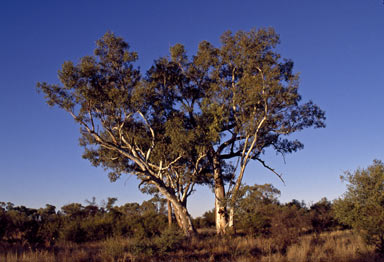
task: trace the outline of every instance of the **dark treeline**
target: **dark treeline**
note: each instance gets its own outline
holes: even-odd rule
[[[109,198],[105,204],[97,205],[94,200],[88,202],[86,206],[76,203],[67,204],[57,211],[55,206],[47,204],[45,208],[35,209],[29,208],[22,206],[15,206],[11,203],[0,202],[0,241],[17,244],[23,243],[32,246],[43,246],[45,247],[54,245],[56,241],[69,241],[78,243],[102,240],[115,236],[148,238],[159,234],[168,225],[164,200],[154,196],[151,200],[145,201],[141,204],[135,203],[127,203],[121,206],[113,206],[117,198]]]
[[[287,247],[297,241],[299,237],[308,234],[329,232],[341,229],[346,229],[346,226],[339,223],[335,216],[333,208],[333,203],[324,198],[316,203],[308,205],[303,201],[293,200],[287,203],[280,203],[278,199],[281,192],[270,184],[265,185],[243,186],[241,189],[241,197],[237,202],[235,207],[236,211],[235,219],[236,231],[232,233],[254,237],[260,237],[272,239],[275,248],[281,252],[285,252]],[[195,224],[197,228],[214,227],[215,223],[215,218],[214,209],[204,213],[202,217],[194,219]]]
[[[114,237],[120,237],[140,239],[149,239],[161,236],[165,232],[169,232],[167,202],[161,198],[156,196],[151,199],[140,204],[136,203],[129,203],[119,206],[115,206],[116,198],[111,198],[99,205],[93,200],[88,202],[84,205],[77,203],[67,204],[57,211],[55,206],[47,204],[45,208],[35,209],[22,206],[15,206],[11,203],[0,202],[0,240],[2,244],[10,245],[14,244],[28,246],[34,248],[45,248],[54,246],[57,241],[79,243],[103,240]],[[318,202],[309,206],[296,200],[283,204],[278,201],[279,191],[270,184],[241,187],[241,197],[235,207],[237,211],[235,217],[237,234],[251,235],[255,237],[260,236],[273,239],[279,244],[275,247],[282,250],[297,240],[300,235],[316,232],[317,233],[334,230],[341,227],[333,215],[332,203],[325,198]],[[197,217],[193,221],[196,228],[215,228],[215,217],[214,210],[206,212],[202,217]],[[177,231],[177,226],[173,229]]]
[[[299,201],[294,199],[290,202],[283,204],[279,202],[278,198],[280,191],[268,183],[264,185],[244,186],[242,189],[242,196],[237,203],[235,208],[237,210],[235,218],[237,233],[256,236],[279,238],[288,238],[280,240],[283,242],[292,241],[300,235],[308,233],[319,233],[344,228],[337,220],[334,216],[334,212],[332,208],[332,203],[325,198],[314,204],[308,205],[303,201]],[[195,218],[194,222],[198,228],[214,226],[214,210],[206,212],[202,217]]]

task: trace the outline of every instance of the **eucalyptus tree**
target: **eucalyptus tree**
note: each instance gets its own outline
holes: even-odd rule
[[[138,57],[136,53],[129,50],[129,45],[119,37],[107,32],[98,42],[93,56],[84,56],[77,65],[72,62],[64,62],[58,74],[62,85],[54,84],[38,83],[37,88],[45,94],[46,102],[51,106],[57,106],[70,114],[81,127],[80,143],[84,148],[83,157],[89,160],[94,166],[101,166],[108,170],[110,180],[114,181],[124,174],[133,174],[144,184],[152,185],[172,203],[179,223],[186,235],[192,235],[195,231],[186,207],[186,199],[193,191],[194,184],[198,182],[203,169],[201,163],[205,154],[194,145],[193,136],[189,136],[188,126],[184,124],[183,116],[175,106],[176,98],[172,89],[172,79],[162,79],[164,85],[152,80],[157,77],[155,70],[149,71],[147,80],[143,78],[134,64]],[[155,67],[161,65],[160,61]]]
[[[216,229],[218,233],[225,233],[228,226],[233,226],[233,208],[248,163],[252,160],[257,161],[280,177],[278,173],[264,162],[262,156],[265,148],[272,148],[277,152],[284,154],[293,152],[304,147],[300,141],[286,139],[287,135],[309,127],[324,127],[325,113],[312,102],[302,103],[298,90],[299,79],[297,74],[293,74],[293,61],[283,59],[275,50],[280,38],[271,28],[247,32],[223,33],[219,49],[206,41],[200,43],[196,54],[189,59],[183,45],[177,44],[170,49],[170,56],[157,59],[144,78],[133,66],[138,54],[128,51],[128,45],[120,38],[108,33],[98,42],[94,57],[83,57],[78,65],[68,62],[64,63],[59,75],[63,86],[39,83],[37,87],[45,93],[48,104],[62,107],[82,126],[81,143],[85,148],[84,156],[94,164],[103,166],[110,171],[110,180],[115,180],[123,173],[135,174],[145,185],[151,185],[171,202],[175,210],[176,218],[186,234],[194,231],[186,206],[186,199],[192,192],[195,183],[210,183],[214,189]]]
[[[216,230],[219,234],[225,233],[228,226],[233,226],[233,208],[248,163],[252,160],[257,161],[280,177],[278,173],[264,161],[262,157],[266,148],[271,148],[281,154],[291,153],[303,148],[303,144],[297,140],[289,140],[286,136],[309,127],[319,128],[324,127],[325,114],[319,107],[312,102],[301,103],[301,97],[298,92],[299,82],[299,76],[293,73],[293,61],[282,59],[275,49],[279,41],[279,36],[271,29],[261,29],[248,32],[240,31],[235,34],[228,32],[224,33],[221,38],[221,46],[218,48],[206,41],[201,42],[195,55],[189,60],[183,46],[179,44],[174,46],[172,55],[163,64],[171,65],[176,68],[167,74],[167,78],[177,78],[175,89],[180,101],[185,115],[184,119],[193,127],[191,135],[199,138],[192,141],[198,142],[201,149],[206,158],[207,170],[210,170],[215,196]],[[228,187],[224,186],[229,181]]]
[[[377,252],[384,254],[384,168],[384,163],[379,160],[374,160],[373,163],[364,169],[360,168],[352,172],[345,172],[345,175],[340,178],[347,183],[346,187],[347,189],[343,196],[334,201],[333,209],[335,213],[335,217],[342,223],[351,227],[360,233],[366,242],[374,246]]]
[[[316,105],[312,102],[301,103],[301,97],[298,92],[299,84],[299,76],[293,73],[293,61],[282,59],[280,54],[275,50],[280,38],[272,29],[262,29],[248,32],[239,31],[235,34],[228,32],[224,33],[221,38],[222,46],[217,50],[218,56],[218,61],[212,65],[212,78],[218,91],[214,90],[208,97],[210,106],[219,107],[223,118],[223,123],[220,128],[220,140],[212,157],[224,160],[234,158],[238,159],[238,174],[230,183],[228,193],[230,211],[229,216],[229,221],[226,221],[225,206],[221,206],[222,212],[216,212],[220,219],[218,230],[224,230],[225,225],[233,226],[233,206],[248,163],[252,160],[257,161],[281,178],[279,174],[271,167],[266,164],[262,157],[265,148],[271,148],[275,151],[282,154],[291,153],[303,148],[303,144],[297,140],[289,140],[286,136],[309,127],[324,128],[325,113]],[[223,195],[220,193],[215,196],[225,204]],[[224,192],[224,187],[220,183],[216,192]]]

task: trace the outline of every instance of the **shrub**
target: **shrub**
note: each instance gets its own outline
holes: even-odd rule
[[[122,259],[124,260],[126,250],[122,242],[114,238],[110,238],[103,242],[103,245],[100,254],[103,261],[109,261],[114,262]]]
[[[159,237],[154,238],[153,242],[156,249],[159,254],[163,254],[167,252],[176,250],[182,246],[182,243],[185,238],[181,231],[176,228],[171,227],[163,231]]]
[[[86,241],[86,232],[81,226],[80,222],[78,221],[69,221],[71,222],[67,222],[63,228],[60,233],[61,233],[60,237],[65,240],[77,243],[81,243]]]
[[[314,204],[310,207],[310,215],[311,225],[314,231],[317,233],[328,231],[335,229],[337,225],[337,223],[334,217],[334,213],[332,209],[332,203],[325,198],[323,198],[318,202]]]
[[[131,239],[130,243],[127,248],[127,251],[132,255],[136,257],[139,256],[141,257],[146,256],[150,256],[154,254],[156,249],[156,248],[150,239],[146,238],[136,237],[132,239]]]
[[[347,182],[347,190],[343,196],[334,202],[335,215],[340,222],[350,226],[358,231],[363,236],[367,243],[375,246],[377,252],[384,254],[384,168],[384,164],[378,160],[374,160],[373,164],[366,169],[357,169],[354,173],[346,172],[342,179],[342,180]]]
[[[299,208],[294,205],[286,205],[288,206],[283,206],[278,209],[272,218],[271,224],[272,224],[270,231],[270,236],[273,240],[273,247],[284,255],[288,246],[298,241],[300,235],[308,228],[309,222],[307,214],[305,209]]]

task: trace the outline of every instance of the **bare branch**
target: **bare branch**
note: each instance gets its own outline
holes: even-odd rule
[[[163,163],[161,159],[160,161],[159,170],[157,174],[157,177],[161,179],[162,180],[163,179],[162,172],[162,163]]]
[[[153,129],[150,125],[148,121],[144,115],[141,111],[138,111],[138,114],[142,117],[145,122],[146,126],[147,126],[151,133],[152,139],[151,143],[151,147],[148,150],[145,156],[146,160],[148,160],[150,156],[151,152],[153,149],[155,145],[155,133]]]
[[[115,137],[112,132],[109,128],[105,127],[105,129],[109,135],[113,142],[113,143],[117,145],[118,144]]]
[[[135,150],[136,150],[141,154],[142,158],[145,158],[145,154],[144,153],[141,149],[134,140]]]
[[[95,127],[93,117],[90,110],[88,110],[89,117],[91,122],[92,130],[93,131],[95,131]],[[90,107],[89,104],[88,106]]]
[[[220,155],[220,159],[230,159],[234,157],[238,157],[241,156],[241,152],[239,149],[238,151],[229,153],[227,154],[222,154]]]
[[[256,130],[254,134],[253,135],[253,139],[251,144],[248,149],[247,147],[248,141],[250,137],[247,138],[244,147],[241,158],[240,171],[234,187],[232,191],[232,201],[236,201],[237,193],[240,187],[245,170],[249,160],[249,158],[256,144],[258,137],[258,133],[263,124],[266,120],[266,116],[265,115],[261,121],[260,121]],[[246,151],[247,150],[245,157],[244,154]]]
[[[174,178],[173,180],[172,177],[170,173],[171,172],[165,172],[165,173],[167,177],[168,182],[170,187],[174,189],[176,192],[177,190],[177,188],[174,182]]]
[[[149,177],[142,179],[142,180],[139,184],[138,186],[139,190],[144,183],[149,183],[151,181],[150,177]]]
[[[267,165],[264,161],[259,158],[256,158],[256,160],[258,160],[263,166],[271,171],[276,175],[278,176],[278,177],[283,183],[285,186],[285,182],[284,179],[283,179],[281,174],[278,174],[274,169]]]
[[[172,161],[165,167],[162,169],[164,170],[168,169],[178,161],[182,158],[182,156],[178,156],[177,158]]]
[[[220,154],[223,149],[230,145],[234,145],[232,144],[235,143],[239,138],[237,137],[237,133],[233,133],[231,138],[226,141],[219,146],[217,150],[218,153]]]
[[[244,144],[241,156],[241,162],[240,160],[241,164],[239,165],[243,166],[244,164],[245,153],[248,146],[248,140],[249,142],[250,135],[247,135],[245,140],[245,144]]]
[[[194,190],[194,185],[197,183],[193,182],[190,187],[189,193],[188,191],[184,199],[182,200],[185,201],[183,200],[190,196],[193,192]]]
[[[192,193],[193,187],[195,183],[193,179],[195,176],[200,173],[202,169],[201,167],[199,168],[200,161],[207,155],[204,153],[201,153],[196,161],[194,170],[191,176],[191,178],[192,180],[189,181],[184,189],[183,196],[182,194],[181,201],[183,201]],[[191,186],[191,190],[189,190],[190,188]]]

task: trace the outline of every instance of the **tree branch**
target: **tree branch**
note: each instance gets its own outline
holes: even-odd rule
[[[256,158],[256,160],[257,160],[266,168],[273,172],[283,183],[285,186],[285,182],[283,178],[282,179],[282,175],[278,174],[274,169],[267,165],[264,161],[259,158]]]
[[[155,145],[155,133],[153,129],[149,124],[148,120],[146,118],[142,113],[141,111],[138,111],[138,114],[142,117],[145,122],[146,126],[147,126],[151,133],[152,139],[150,148],[148,149],[146,155],[145,154],[145,159],[148,160],[150,156],[151,152],[153,149]]]

